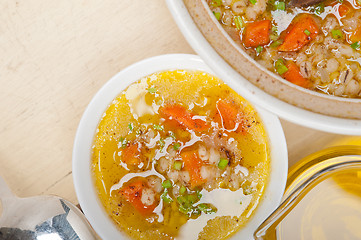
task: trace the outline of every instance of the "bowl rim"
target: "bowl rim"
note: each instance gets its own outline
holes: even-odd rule
[[[281,118],[294,123],[300,125],[317,130],[333,133],[349,135],[361,135],[361,120],[336,117],[322,114],[301,108],[281,100],[264,91],[243,77],[222,58],[203,35],[195,23],[183,1],[166,0],[167,5],[175,21],[183,35],[193,49],[216,73],[224,81],[241,95],[255,105],[262,107],[275,114]],[[323,93],[325,98],[331,98]],[[322,94],[314,92],[318,96]],[[348,99],[338,98],[345,101]],[[357,100],[350,100],[354,102]],[[295,88],[301,88],[297,86]]]
[[[95,95],[84,112],[77,129],[73,147],[72,165],[74,186],[79,203],[86,217],[94,229],[102,239],[125,239],[127,238],[115,225],[105,211],[97,195],[91,172],[91,150],[95,131],[101,117],[108,106],[116,96],[130,84],[146,76],[156,72],[168,70],[182,69],[191,70],[200,70],[216,76],[212,70],[207,66],[199,56],[188,54],[167,54],[146,59],[131,65],[118,73],[109,80]],[[269,140],[269,146],[271,157],[271,170],[268,183],[263,198],[257,208],[246,227],[237,232],[233,237],[234,239],[238,238],[250,239],[258,226],[278,205],[282,198],[286,183],[288,166],[288,158],[286,141],[281,124],[277,116],[257,107],[254,107],[258,113],[264,124]]]

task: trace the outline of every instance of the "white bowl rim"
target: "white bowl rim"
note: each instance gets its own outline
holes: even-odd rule
[[[340,118],[324,115],[303,109],[282,101],[260,89],[241,76],[218,54],[204,37],[195,24],[187,9],[182,1],[166,0],[169,9],[175,21],[183,35],[194,50],[213,70],[218,76],[241,95],[246,98],[252,103],[265,109],[277,115],[281,118],[299,125],[314,129],[331,133],[350,135],[361,135],[361,120]]]
[[[153,73],[166,70],[178,69],[199,70],[215,75],[211,69],[198,56],[189,54],[167,54],[146,59],[130,66],[121,71],[113,77],[98,91],[89,104],[84,113],[80,121],[76,134],[74,142],[72,164],[74,185],[78,200],[86,217],[94,229],[102,239],[126,239],[127,237],[119,231],[105,211],[101,204],[95,189],[91,172],[91,149],[96,128],[103,113],[114,98],[131,83]],[[255,107],[261,118],[268,134],[271,153],[271,171],[268,184],[265,191],[264,196],[253,216],[247,224],[247,226],[236,233],[233,237],[235,239],[248,239],[252,238],[254,232],[262,222],[273,210],[277,208],[282,198],[286,183],[288,167],[288,159],[286,142],[282,127],[277,116],[262,109]]]

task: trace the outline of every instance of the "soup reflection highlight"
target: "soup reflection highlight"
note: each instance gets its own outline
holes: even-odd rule
[[[270,171],[270,156],[267,136],[261,120],[251,105],[216,77],[200,71],[175,70],[156,73],[143,78],[132,84],[115,98],[104,113],[98,126],[94,141],[92,157],[92,170],[99,197],[107,212],[120,229],[133,239],[223,239],[229,237],[242,227],[252,216],[264,192]]]

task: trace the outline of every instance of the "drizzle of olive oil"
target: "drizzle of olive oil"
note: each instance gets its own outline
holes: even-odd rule
[[[309,240],[350,239],[361,239],[361,168],[350,170],[340,170],[324,180],[310,190],[307,194],[279,225],[278,239]]]

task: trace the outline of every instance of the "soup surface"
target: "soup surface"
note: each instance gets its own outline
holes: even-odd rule
[[[113,101],[105,112],[98,126],[94,141],[92,157],[92,170],[99,197],[107,212],[118,227],[132,238],[138,239],[224,239],[239,230],[251,217],[262,197],[268,179],[270,167],[268,140],[263,124],[252,106],[217,78],[200,71],[176,70],[156,73],[143,78],[132,84],[117,97]]]
[[[215,16],[229,34],[249,55],[266,68],[280,75],[285,79],[299,86],[332,95],[344,97],[361,98],[361,54],[360,50],[361,38],[361,0],[291,0],[207,0],[208,5]]]

